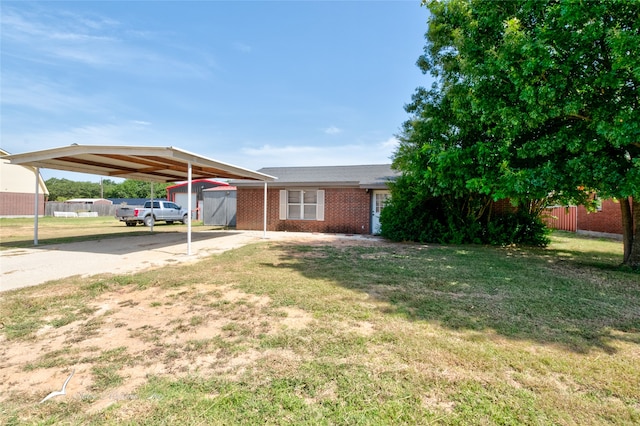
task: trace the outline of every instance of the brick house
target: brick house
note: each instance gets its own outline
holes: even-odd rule
[[[550,228],[563,230],[586,234],[609,236],[621,236],[623,232],[622,225],[622,216],[620,204],[617,200],[611,199],[603,199],[599,204],[598,209],[594,212],[588,212],[584,206],[557,207],[549,209],[544,220]]]
[[[399,174],[392,170],[390,164],[381,165],[295,167],[273,167],[260,169],[259,172],[277,177],[277,180],[268,184],[267,196],[267,230],[273,231],[339,233],[356,234],[375,234],[379,229],[379,214],[389,194],[387,183]],[[235,180],[230,183],[237,187],[237,205],[236,228],[246,230],[263,230],[264,188],[261,182]]]
[[[19,216],[33,216],[35,209],[36,170],[32,167],[12,164],[7,160],[0,158],[0,216],[4,217]],[[45,201],[49,194],[45,183],[40,174],[37,174],[38,184],[38,205],[39,215],[44,215],[45,211]],[[0,157],[10,154],[0,148]]]

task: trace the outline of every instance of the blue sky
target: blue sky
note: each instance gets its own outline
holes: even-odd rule
[[[415,65],[424,45],[428,12],[418,1],[263,1],[259,2],[185,1],[53,1],[45,2],[1,1],[0,146],[11,154],[70,145],[69,143],[160,146],[173,146],[228,163],[251,169],[282,166],[377,164],[390,162],[401,123],[409,117],[403,108],[419,85],[427,87],[432,83]],[[45,169],[42,176],[97,181],[100,177]]]

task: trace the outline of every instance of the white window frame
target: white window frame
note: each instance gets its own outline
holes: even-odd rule
[[[325,191],[317,189],[303,189],[294,188],[287,190],[280,190],[279,215],[279,220],[309,220],[324,221],[324,205]],[[310,192],[312,191],[316,192],[316,203],[312,204],[316,206],[316,213],[315,218],[309,219],[304,219],[304,192]],[[288,200],[290,191],[301,191],[301,202],[295,204],[300,206],[301,217],[291,218],[289,216],[289,208],[290,204]],[[311,203],[306,204],[311,206]]]

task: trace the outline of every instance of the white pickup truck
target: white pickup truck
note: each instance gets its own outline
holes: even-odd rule
[[[150,201],[146,201],[143,207],[121,207],[117,209],[115,215],[121,222],[125,222],[126,226],[136,226],[139,222],[147,226],[153,226],[156,221],[164,221],[168,224],[175,222],[179,222],[186,223],[188,219],[188,211],[175,203],[167,201],[153,200],[153,209]]]

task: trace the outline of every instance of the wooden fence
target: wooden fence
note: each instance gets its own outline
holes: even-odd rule
[[[577,207],[575,206],[563,207],[565,206],[560,206],[547,209],[543,214],[543,219],[548,227],[554,229],[576,232],[577,228]]]

